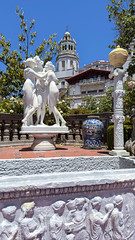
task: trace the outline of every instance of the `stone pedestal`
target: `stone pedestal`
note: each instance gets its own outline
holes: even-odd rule
[[[32,135],[34,136],[34,140],[32,145],[31,148],[33,150],[37,150],[39,151],[46,150],[44,151],[49,150],[55,150],[56,146],[55,148],[55,145],[53,141],[53,137],[57,134],[51,133],[53,134],[43,134],[45,133],[41,134],[33,133]]]
[[[119,46],[117,46],[117,48],[110,52],[109,57],[110,62],[114,67],[114,72],[113,70],[109,77],[112,79],[114,79],[114,91],[112,97],[113,95],[114,101],[114,113],[113,117],[114,127],[114,150],[110,152],[110,155],[125,156],[129,156],[129,153],[125,150],[124,149],[124,140],[123,123],[125,119],[123,113],[123,97],[125,93],[125,92],[123,89],[123,78],[125,74],[125,72],[122,67],[126,61],[128,57],[128,52],[124,49]]]
[[[125,151],[127,150],[121,149],[115,149],[109,152],[109,154],[113,156],[119,156],[128,157],[129,156],[129,152]]]
[[[110,155],[125,156],[129,156],[129,153],[125,150],[124,149],[124,138],[123,123],[125,119],[123,113],[123,97],[125,93],[125,92],[123,89],[123,77],[125,73],[125,71],[124,70],[120,68],[116,68],[110,75],[110,78],[114,78],[114,91],[112,97],[113,95],[114,101],[114,113],[113,117],[114,127],[114,150],[113,150],[109,153]]]
[[[59,126],[55,124],[56,125],[51,126],[43,125],[32,126],[34,125],[28,126],[22,126],[21,131],[20,133],[22,134],[26,134],[26,133],[30,135],[34,136],[34,140],[32,146],[31,144],[31,149],[35,151],[42,151],[51,150],[55,150],[56,147],[55,146],[53,139],[53,137],[57,135],[57,134],[61,134],[68,133],[68,127],[64,126]]]

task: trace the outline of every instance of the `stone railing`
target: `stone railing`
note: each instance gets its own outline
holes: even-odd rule
[[[0,117],[0,146],[11,145],[25,145],[31,143],[33,140],[33,136],[23,135],[20,134],[21,125],[21,121],[23,117],[23,115],[19,114],[18,115],[10,114],[2,114],[1,112]],[[81,145],[83,144],[82,133],[82,122],[86,120],[88,116],[92,116],[93,114],[88,114],[90,115],[70,115],[67,117],[65,117],[69,130],[69,134],[64,134],[60,135],[60,134],[57,136],[56,141],[58,143],[62,143],[68,145]],[[102,135],[102,143],[106,145],[107,139],[107,129],[111,122],[112,114],[113,113],[106,113],[102,114],[94,114],[94,115],[95,116],[99,116],[100,120],[104,123],[104,127]]]
[[[33,138],[32,136],[25,135],[21,135],[20,132],[21,127],[22,123],[21,123],[23,116],[24,115],[18,114],[2,114],[1,112],[0,117],[0,146],[7,145],[11,144],[12,145],[28,144],[29,140],[30,142],[34,139]]]

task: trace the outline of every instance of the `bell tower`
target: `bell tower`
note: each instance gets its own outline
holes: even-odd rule
[[[72,39],[71,34],[67,31],[66,31],[63,37],[64,38],[60,40],[59,44],[60,50],[59,54],[56,59],[56,72],[57,78],[66,78],[77,74],[78,73],[79,65],[79,58],[77,54],[76,53],[76,43],[74,39]]]

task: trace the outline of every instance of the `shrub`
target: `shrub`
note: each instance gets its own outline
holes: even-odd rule
[[[23,110],[24,106],[23,101],[22,99],[18,99],[13,97],[10,97],[6,98],[0,99],[0,113],[4,113],[17,114],[22,114],[23,112]]]
[[[114,143],[114,125],[110,125],[107,130],[107,149],[111,149],[109,150],[113,149]]]
[[[110,125],[107,130],[107,148],[111,150],[112,148],[113,150],[114,144],[114,125]],[[132,131],[132,125],[129,119],[126,119],[124,122],[124,126],[123,124],[124,130],[124,143],[128,140],[130,139]]]

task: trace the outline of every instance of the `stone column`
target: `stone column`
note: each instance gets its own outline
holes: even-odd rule
[[[124,151],[124,138],[123,123],[125,119],[124,115],[123,114],[123,97],[125,93],[125,92],[123,89],[123,78],[125,74],[125,70],[122,67],[126,60],[128,55],[127,51],[123,49],[118,46],[117,49],[113,50],[109,55],[109,57],[110,63],[116,68],[112,72],[109,77],[112,79],[114,79],[114,91],[112,95],[114,100],[114,113],[113,117],[114,127],[114,150],[110,151],[109,155],[125,156],[129,156],[129,151],[128,153],[125,149]]]
[[[123,97],[125,93],[125,92],[123,89],[123,78],[125,74],[125,72],[123,69],[117,68],[110,74],[110,78],[114,78],[114,91],[112,95],[114,100],[114,113],[113,117],[114,127],[114,150],[113,150],[109,153],[112,155],[125,156],[129,156],[129,153],[125,150],[124,149],[124,138],[123,123],[125,119],[124,115],[123,114]]]

